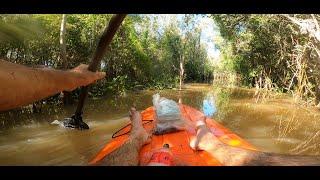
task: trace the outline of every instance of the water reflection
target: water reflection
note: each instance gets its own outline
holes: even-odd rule
[[[316,155],[320,153],[319,143],[320,137],[320,129],[319,120],[320,114],[317,110],[310,108],[305,108],[294,105],[292,99],[286,96],[275,97],[257,104],[254,98],[254,91],[241,88],[224,88],[198,84],[188,84],[186,89],[180,91],[176,90],[146,91],[135,93],[127,93],[125,97],[104,98],[87,101],[84,110],[84,118],[90,127],[89,131],[82,131],[66,129],[50,124],[54,120],[70,116],[74,112],[75,106],[48,108],[37,114],[26,113],[22,114],[14,113],[2,113],[0,116],[1,122],[11,122],[6,126],[2,126],[0,133],[0,165],[85,165],[102,147],[111,137],[112,133],[121,127],[128,123],[128,112],[129,108],[132,104],[136,104],[137,108],[141,110],[146,108],[152,105],[152,95],[158,92],[163,96],[183,103],[194,107],[201,110],[203,107],[203,100],[209,97],[214,97],[217,112],[212,116],[221,123],[262,150],[283,153],[292,153]]]

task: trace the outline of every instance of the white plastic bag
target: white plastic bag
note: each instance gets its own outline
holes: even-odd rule
[[[176,131],[185,129],[185,122],[181,117],[180,109],[178,104],[174,101],[160,96],[159,94],[155,94],[154,96],[153,94],[153,105],[156,111],[156,127],[154,133],[155,134],[162,134]]]

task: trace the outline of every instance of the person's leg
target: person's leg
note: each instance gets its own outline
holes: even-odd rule
[[[198,120],[196,124],[197,132],[196,137],[192,138],[190,144],[191,148],[198,150],[204,150],[211,154],[214,157],[220,162],[224,165],[228,166],[228,165],[232,166],[243,165],[249,163],[246,161],[250,161],[252,157],[256,156],[256,152],[254,151],[250,151],[250,152],[243,149],[239,148],[232,147],[220,141],[210,130],[207,126],[205,121],[205,117],[202,117],[202,118]]]
[[[199,150],[205,150],[213,156],[223,164],[223,165],[232,166],[248,165],[253,166],[258,165],[263,166],[267,166],[271,165],[275,166],[288,165],[320,165],[320,158],[317,156],[309,156],[291,155],[287,155],[272,153],[262,152],[239,148],[227,145],[220,141],[217,137],[212,134],[210,130],[207,126],[205,122],[205,116],[197,122],[197,133],[196,137],[191,140],[190,144],[191,148]]]
[[[132,126],[129,139],[126,143],[119,148],[108,155],[102,160],[97,164],[99,165],[120,166],[135,166],[139,165],[139,152],[143,145],[144,145],[150,142],[150,136],[147,132],[143,127],[141,119],[141,115],[135,108],[131,108],[130,113],[130,118]]]

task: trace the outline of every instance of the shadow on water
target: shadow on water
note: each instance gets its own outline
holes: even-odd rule
[[[159,91],[162,96],[178,101],[180,100],[185,104],[192,106],[198,109],[202,109],[203,99],[209,95],[214,95],[218,112],[213,117],[219,122],[264,151],[287,153],[318,155],[320,152],[319,144],[320,140],[320,127],[319,120],[320,114],[317,110],[310,108],[308,109],[295,105],[290,97],[284,96],[276,96],[270,99],[257,103],[254,98],[254,90],[250,90],[242,88],[229,88],[215,87],[204,84],[187,84],[182,91],[174,90],[151,91],[151,90],[142,91],[138,93],[128,93],[122,97],[106,97],[95,100],[91,99],[86,102],[84,112],[84,118],[91,128],[87,131],[81,131],[62,128],[58,126],[49,124],[55,120],[60,120],[73,114],[76,105],[63,108],[58,106],[53,107],[47,106],[39,113],[19,113],[19,111],[11,111],[0,114],[0,119],[3,125],[0,131],[0,165],[86,165],[89,160],[111,139],[112,133],[128,123],[128,109],[134,103],[140,111],[152,105],[152,95]]]

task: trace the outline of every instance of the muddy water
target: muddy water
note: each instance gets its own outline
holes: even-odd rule
[[[136,93],[129,93],[123,97],[113,98],[103,98],[86,101],[84,119],[90,125],[90,130],[84,131],[65,129],[55,125],[51,125],[50,122],[68,117],[74,112],[75,106],[43,109],[40,113],[24,115],[12,113],[2,113],[2,121],[10,121],[9,125],[4,125],[0,130],[0,165],[86,165],[111,137],[113,132],[120,128],[128,123],[128,110],[131,104],[135,103],[137,108],[141,110],[152,105],[152,95],[157,92],[148,90]],[[260,149],[265,151],[282,153],[301,154],[319,155],[320,151],[320,114],[316,109],[308,108],[304,108],[294,104],[292,98],[285,96],[276,96],[257,103],[252,90],[237,88],[230,89],[198,84],[189,84],[184,91],[168,90],[160,91],[161,95],[176,100],[181,98],[183,103],[199,109],[202,104],[202,100],[209,94],[215,95],[218,111],[213,118],[250,142]]]

